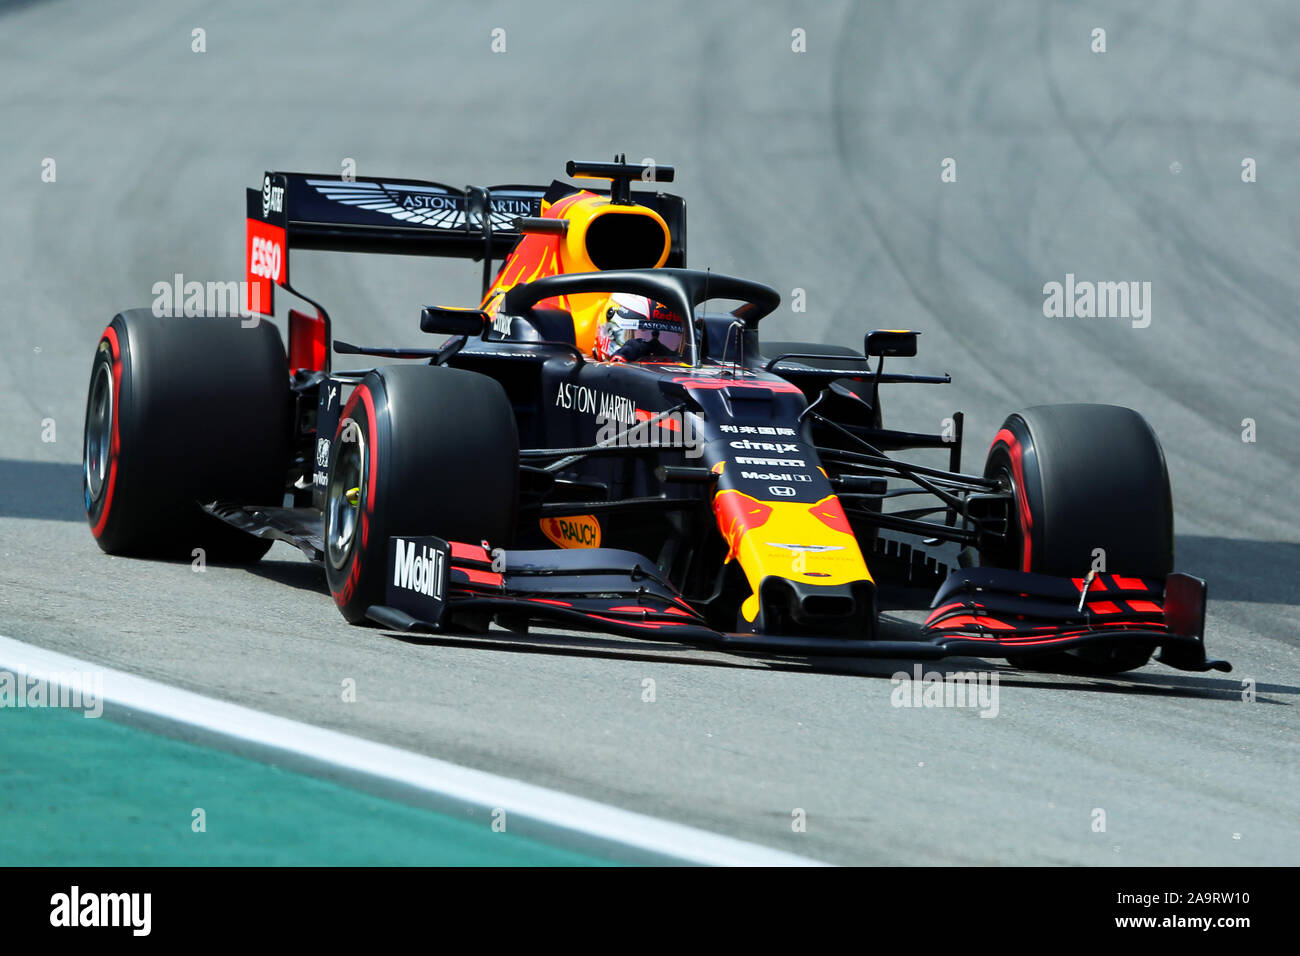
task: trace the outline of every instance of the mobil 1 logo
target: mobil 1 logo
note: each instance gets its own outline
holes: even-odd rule
[[[442,622],[446,598],[449,574],[449,546],[444,540],[429,536],[407,538],[394,536],[389,539],[388,570],[386,601],[388,606],[403,611],[424,622],[437,625]]]

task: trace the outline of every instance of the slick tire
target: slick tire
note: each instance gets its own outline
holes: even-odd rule
[[[981,564],[1068,577],[1083,577],[1103,551],[1106,571],[1161,579],[1173,569],[1174,529],[1171,488],[1163,452],[1151,427],[1138,413],[1115,405],[1041,405],[1009,415],[995,438],[986,460],[985,475],[999,479],[1014,492],[1010,532],[1005,540],[986,545],[981,552]],[[1011,658],[1012,664],[1030,669],[1112,674],[1143,666],[1155,647],[1141,644],[1114,650],[1088,649]]]
[[[285,353],[277,328],[266,320],[245,328],[238,317],[158,317],[143,308],[117,314],[100,338],[92,365],[83,438],[83,499],[88,522],[100,548],[110,554],[237,563],[255,562],[267,551],[271,542],[249,536],[199,510],[199,503],[218,500],[279,506],[283,500],[288,456],[290,404]]]
[[[489,377],[464,370],[420,365],[383,367],[368,374],[354,390],[344,408],[331,445],[324,528],[326,573],[331,593],[343,616],[351,623],[363,623],[368,608],[385,602],[389,538],[394,535],[436,536],[446,540],[506,547],[513,541],[518,513],[519,449],[514,411],[501,385]]]

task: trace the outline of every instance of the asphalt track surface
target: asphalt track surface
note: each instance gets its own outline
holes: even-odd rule
[[[1300,11],[1292,4],[820,3],[816,6],[607,3],[565,16],[553,4],[52,3],[0,4],[0,331],[0,632],[207,695],[835,863],[1288,864],[1300,863],[1299,648],[1300,509],[1295,498],[1300,420],[1297,241]],[[918,370],[953,372],[953,386],[896,386],[884,406],[891,424],[934,431],[955,408],[967,412],[968,464],[975,464],[1006,413],[1041,402],[1098,401],[1137,407],[1164,440],[1178,514],[1177,565],[1210,581],[1209,649],[1235,663],[1233,675],[1191,675],[1154,665],[1115,680],[1029,674],[1000,664],[999,713],[891,707],[891,664],[844,664],[825,671],[557,633],[528,647],[408,641],[342,623],[316,570],[281,544],[253,571],[107,558],[94,544],[81,514],[78,466],[86,384],[96,338],[116,309],[149,305],[155,281],[242,278],[243,192],[267,168],[336,172],[349,156],[360,173],[479,183],[548,181],[569,158],[607,158],[616,150],[675,164],[690,207],[690,263],[806,291],[807,312],[779,311],[764,324],[768,335],[856,344],[867,327],[923,328]],[[419,305],[472,303],[479,279],[474,264],[297,253],[293,281],[328,305],[345,340],[416,346]],[[1152,282],[1151,323],[1043,317],[1043,285],[1066,277]],[[1107,29],[1107,52],[1091,52],[1093,27]],[[358,701],[341,703],[343,679],[357,680]],[[206,30],[206,53],[191,52],[193,29]],[[1257,182],[1242,182],[1243,158],[1256,160]],[[956,159],[956,182],[939,180],[946,157]],[[806,30],[806,53],[791,51],[793,29]],[[41,181],[43,158],[56,160],[56,182]],[[506,52],[491,52],[493,29],[505,29]]]

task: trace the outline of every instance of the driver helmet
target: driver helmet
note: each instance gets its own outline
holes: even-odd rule
[[[594,352],[598,361],[635,361],[659,358],[677,358],[682,354],[684,342],[684,324],[680,317],[666,307],[643,296],[624,293],[612,294],[604,319],[597,329]]]

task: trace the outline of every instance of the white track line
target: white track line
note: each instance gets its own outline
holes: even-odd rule
[[[491,825],[493,809],[505,809],[508,832],[539,838],[547,842],[621,862],[753,866],[819,865],[817,861],[618,808],[218,700],[25,643],[0,635],[0,670],[50,679],[71,673],[103,675],[104,713],[112,718],[171,736],[224,749],[392,798]]]

